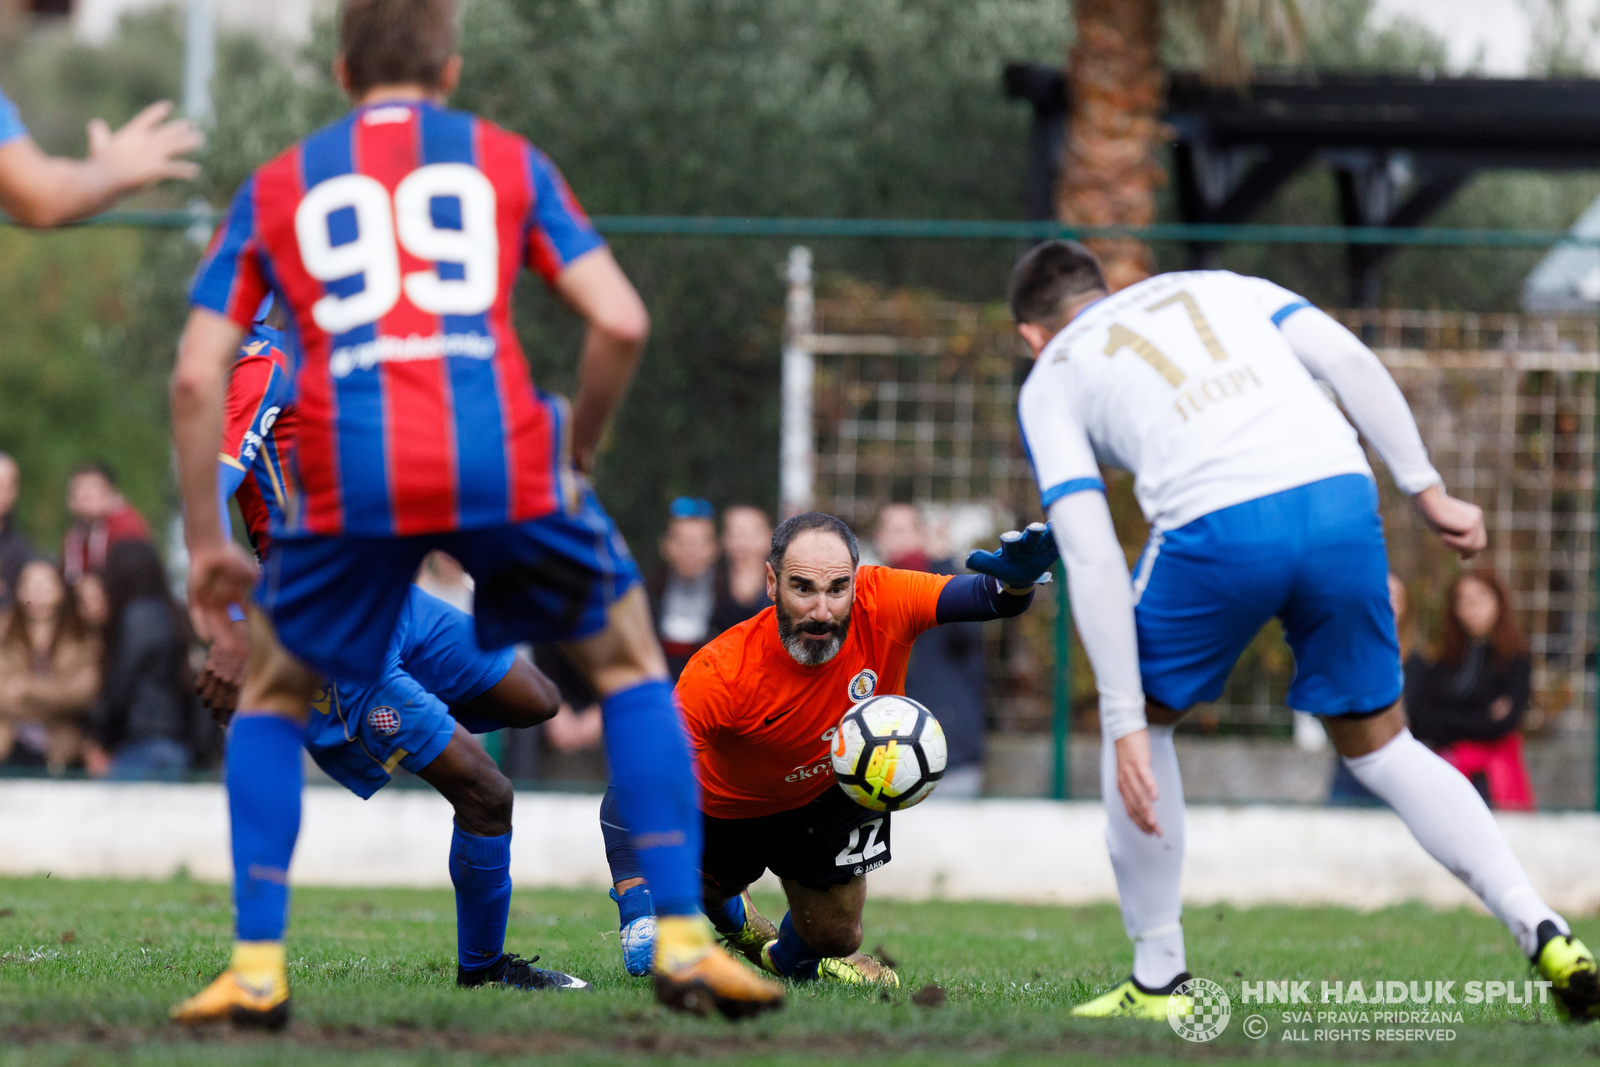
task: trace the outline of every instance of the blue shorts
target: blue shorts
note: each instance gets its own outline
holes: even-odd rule
[[[1287,700],[1293,709],[1323,716],[1378,711],[1400,699],[1402,672],[1395,622],[1387,591],[1388,564],[1375,483],[1361,474],[1334,477],[1216,511],[1177,529],[1151,536],[1134,575],[1137,632],[1142,679],[1147,697],[1177,711],[1218,699],[1235,662],[1270,617],[1280,618],[1297,667]]]
[[[442,752],[455,732],[456,721],[449,705],[467,702],[497,684],[512,667],[513,651],[485,652],[477,646],[471,617],[413,586],[410,590],[385,658],[382,678],[370,685],[330,683],[317,694],[305,732],[305,747],[325,773],[365,799],[387,784],[396,765],[415,773],[426,767]],[[465,723],[468,728],[498,728],[499,723]]]
[[[605,629],[610,607],[640,581],[639,571],[618,531],[590,489],[585,489],[576,508],[515,525],[402,537],[276,536],[272,553],[262,571],[256,598],[272,619],[281,643],[304,662],[330,676],[370,684],[382,676],[385,654],[420,562],[436,548],[454,556],[475,579],[475,633],[480,648],[501,650],[515,644],[581,640]]]

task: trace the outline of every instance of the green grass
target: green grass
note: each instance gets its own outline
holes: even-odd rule
[[[296,1020],[283,1035],[182,1031],[165,1023],[166,1007],[208,981],[224,965],[229,944],[230,906],[225,888],[191,882],[79,882],[39,878],[0,881],[0,1065],[351,1063],[387,1067],[520,1061],[561,1064],[699,1061],[795,1065],[855,1061],[873,1065],[1207,1061],[1563,1063],[1600,1052],[1600,1029],[1560,1025],[1550,1008],[1458,1005],[1464,1017],[1450,1043],[1283,1042],[1282,1008],[1245,1008],[1237,1001],[1242,980],[1353,980],[1524,980],[1529,974],[1500,925],[1480,915],[1406,907],[1365,914],[1331,909],[1191,909],[1186,917],[1191,967],[1235,996],[1234,1021],[1218,1040],[1202,1046],[1181,1041],[1165,1024],[1068,1019],[1066,1007],[1108,987],[1125,973],[1130,952],[1115,909],[947,903],[868,905],[866,947],[881,945],[899,961],[903,987],[892,996],[815,987],[794,989],[785,1012],[739,1025],[669,1015],[653,1004],[647,984],[622,973],[613,908],[602,892],[524,891],[514,898],[508,946],[594,980],[595,996],[454,989],[454,902],[447,891],[306,889],[296,892],[290,956]],[[915,1007],[910,993],[934,981],[949,994],[943,1008]],[[1253,1010],[1268,1017],[1270,1033],[1256,1042],[1241,1034],[1242,1018]],[[1579,935],[1600,944],[1600,921],[1579,922]],[[779,902],[762,898],[757,904],[775,915]]]

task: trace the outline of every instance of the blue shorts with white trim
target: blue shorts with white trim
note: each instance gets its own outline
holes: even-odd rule
[[[1329,478],[1215,511],[1172,531],[1153,533],[1134,575],[1137,633],[1143,684],[1147,697],[1177,711],[1218,699],[1235,662],[1269,618],[1280,618],[1297,666],[1287,701],[1296,710],[1326,716],[1376,711],[1393,704],[1402,694],[1402,672],[1396,626],[1387,591],[1388,564],[1375,483],[1366,475],[1352,474]]]

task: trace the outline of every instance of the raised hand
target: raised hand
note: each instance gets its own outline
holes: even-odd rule
[[[150,105],[114,133],[105,121],[97,118],[88,123],[89,163],[104,170],[107,180],[118,190],[127,191],[164,179],[193,180],[200,175],[198,163],[176,158],[200,148],[205,142],[202,133],[187,119],[168,119],[173,110],[172,102],[162,101]]]
[[[1024,531],[1010,531],[1001,535],[999,549],[993,552],[974,550],[967,556],[966,565],[969,570],[993,576],[1009,589],[1025,589],[1049,578],[1049,571],[1059,557],[1059,550],[1048,523],[1032,523]]]

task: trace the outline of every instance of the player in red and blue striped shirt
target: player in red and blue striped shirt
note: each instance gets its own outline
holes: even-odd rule
[[[352,683],[375,680],[419,561],[434,548],[453,554],[476,579],[476,630],[485,649],[526,641],[559,641],[602,696],[611,777],[658,904],[657,997],[675,1008],[743,1015],[781,1005],[782,989],[743,968],[715,946],[699,904],[700,825],[688,751],[634,562],[583,476],[640,354],[649,323],[642,303],[549,160],[521,138],[471,115],[441,107],[459,78],[452,0],[343,0],[336,74],[356,108],[260,168],[239,191],[196,276],[173,388],[174,431],[185,503],[192,608],[204,636],[230,642],[229,606],[247,598],[255,568],[219,529],[216,468],[227,369],[261,298],[270,290],[284,299],[292,321],[297,439],[287,504],[251,613],[251,665],[230,734],[227,783],[233,827],[237,945],[231,969],[177,1013],[187,1022],[225,1018],[274,1023],[286,1017],[283,935],[287,906],[286,873],[298,827],[300,725],[321,671]],[[511,290],[522,267],[534,269],[588,324],[575,407],[534,389],[510,319]]]

